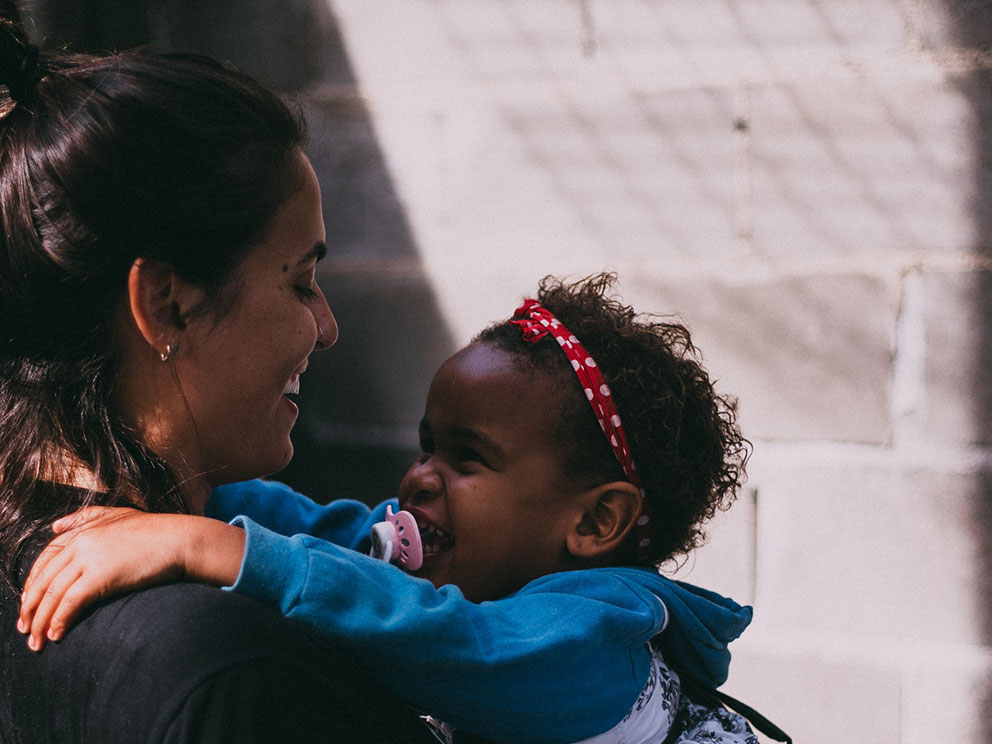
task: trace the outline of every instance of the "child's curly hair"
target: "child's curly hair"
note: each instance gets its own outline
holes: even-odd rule
[[[626,436],[653,514],[654,531],[648,555],[638,562],[655,566],[685,554],[702,543],[705,536],[702,526],[719,509],[729,509],[745,476],[745,466],[752,446],[742,435],[736,423],[736,399],[716,394],[685,326],[637,313],[606,294],[617,275],[602,273],[571,284],[550,276],[541,281],[537,299],[573,333],[591,353],[611,390],[623,422]],[[581,386],[554,338],[549,334],[535,343],[525,341],[519,328],[505,322],[488,327],[475,340],[494,344],[511,353],[526,366],[549,376],[556,389],[575,391],[562,397],[562,409],[552,431],[562,445],[565,469],[579,478],[618,480],[626,479],[583,393]]]

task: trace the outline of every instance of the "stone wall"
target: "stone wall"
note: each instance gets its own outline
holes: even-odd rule
[[[581,275],[609,268],[619,273],[618,293],[641,310],[678,314],[688,323],[721,390],[739,395],[743,427],[754,444],[748,487],[733,509],[713,521],[711,541],[683,566],[679,575],[755,605],[755,624],[738,643],[728,690],[769,715],[804,744],[909,744],[992,741],[988,683],[992,652],[992,509],[992,389],[984,372],[992,359],[992,177],[992,9],[986,1],[917,0],[359,0],[263,2],[167,2],[145,3],[137,24],[153,42],[217,53],[300,97],[313,126],[312,156],[322,179],[331,252],[320,279],[342,326],[339,350],[319,355],[306,379],[296,462],[284,476],[316,495],[347,494],[373,498],[391,492],[409,457],[427,385],[436,364],[488,322],[506,316],[545,273]],[[34,16],[41,30],[57,31],[60,15],[40,2]]]
[[[756,623],[738,643],[729,691],[753,703],[806,744],[852,741],[891,744],[986,741],[992,600],[985,578],[990,561],[990,386],[984,373],[990,356],[990,55],[992,7],[979,2],[742,0],[435,2],[337,0],[331,4],[414,234],[419,256],[456,344],[508,310],[546,273],[583,275],[606,267],[618,271],[620,294],[640,309],[678,314],[688,322],[721,389],[739,395],[743,424],[755,447],[746,494],[712,526],[712,539],[679,574],[755,605]]]

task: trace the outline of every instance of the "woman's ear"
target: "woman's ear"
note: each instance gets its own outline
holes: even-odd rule
[[[626,481],[615,481],[597,487],[587,492],[583,498],[584,509],[580,520],[567,537],[568,551],[575,557],[586,559],[598,559],[606,557],[622,547],[640,515],[642,507],[639,488]]]
[[[131,315],[138,330],[147,343],[160,354],[167,355],[178,346],[180,333],[186,329],[185,316],[203,300],[203,291],[180,279],[171,265],[155,259],[138,258],[131,265],[128,278],[128,296]]]

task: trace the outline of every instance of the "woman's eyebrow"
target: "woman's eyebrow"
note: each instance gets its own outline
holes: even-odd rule
[[[318,241],[297,263],[298,268],[312,260],[320,261],[327,255],[327,248],[326,243],[322,241]]]

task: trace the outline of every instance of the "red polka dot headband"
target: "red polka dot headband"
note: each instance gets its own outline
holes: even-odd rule
[[[550,333],[555,338],[569,360],[583,388],[588,401],[628,481],[640,489],[642,510],[635,527],[639,557],[643,558],[647,556],[652,534],[650,506],[639,478],[624,432],[621,420],[610,390],[593,358],[579,341],[554,315],[534,299],[526,299],[516,311],[509,322],[521,329],[524,340],[533,343]]]

